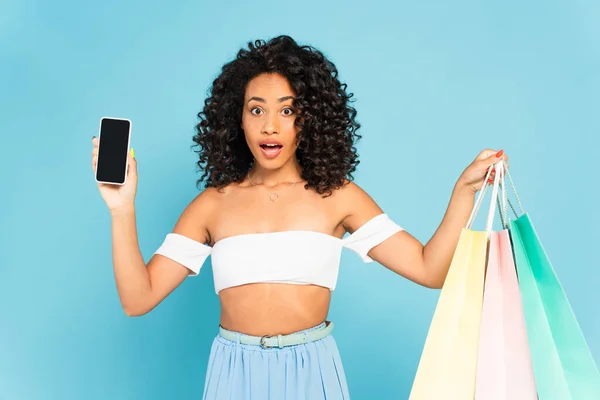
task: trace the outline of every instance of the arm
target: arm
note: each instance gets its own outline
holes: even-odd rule
[[[437,230],[428,242],[424,245],[406,231],[398,232],[370,250],[369,256],[387,268],[421,285],[432,288],[441,288],[446,277],[461,231],[465,226],[472,210],[475,194],[482,186],[488,167],[503,158],[507,160],[507,156],[496,157],[496,152],[492,150],[484,150],[476,159],[463,173],[456,183],[446,212]],[[349,212],[343,222],[347,231],[352,233],[371,218],[383,212],[372,198],[355,184],[350,184],[345,190],[344,203],[350,205]]]
[[[154,255],[146,266],[139,248],[134,207],[129,206],[111,212],[112,226],[113,264],[116,284],[122,306],[127,316],[139,316],[147,313],[153,309],[177,287],[183,282],[190,272],[188,268],[170,259],[159,254]],[[178,233],[202,243],[207,243],[209,237],[206,227],[207,218],[211,211],[210,190],[205,190],[188,205],[179,218],[172,233]]]

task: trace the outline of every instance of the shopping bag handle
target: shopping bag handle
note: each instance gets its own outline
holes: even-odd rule
[[[500,210],[500,215],[503,227],[508,229],[510,220],[508,216],[508,212],[507,205],[510,207],[516,219],[520,217],[518,216],[525,214],[525,212],[517,192],[513,181],[509,171],[508,170],[504,164],[500,183],[502,195],[502,205],[498,200],[498,206]],[[518,205],[521,214],[519,215],[515,209],[513,204],[510,200],[507,195],[506,188],[506,184],[505,177],[508,176],[508,179]]]
[[[465,228],[467,229],[471,229],[473,222],[479,211],[482,202],[488,187],[488,182],[489,178],[494,166],[492,164],[488,169],[484,181],[483,185],[478,194],[476,199],[471,213]]]
[[[521,214],[521,215],[526,213],[525,212],[519,197],[515,186],[509,171],[506,168],[506,175],[508,178],[514,195]],[[518,216],[512,205],[508,199],[508,201],[515,215],[515,216],[519,217]]]
[[[470,229],[476,216],[478,213],[484,196],[488,186],[488,180],[490,175],[493,168],[492,164],[488,169],[486,176],[485,176],[483,185],[478,194],[476,199],[470,216],[466,225],[466,229]]]
[[[479,211],[488,187],[490,186],[488,182],[489,177],[493,168],[495,168],[497,172],[495,175],[494,182],[492,188],[492,195],[486,223],[486,232],[491,234],[496,207],[501,176],[501,172],[497,173],[504,167],[501,159],[500,161],[489,167],[482,187],[475,202],[474,206],[466,226],[466,229],[471,229],[473,222]]]
[[[498,206],[501,223],[503,229],[507,229],[509,224],[507,207],[507,203],[509,203],[506,190],[505,177],[507,170],[505,163],[501,159],[502,163],[502,167],[499,171],[500,177],[500,195],[497,199],[497,204]],[[511,208],[514,210],[511,203]]]

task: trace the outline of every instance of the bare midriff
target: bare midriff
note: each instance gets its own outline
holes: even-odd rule
[[[277,283],[260,283],[256,284],[249,284],[228,288],[220,291],[221,314],[220,323],[222,327],[229,330],[255,336],[274,335],[283,335],[311,328],[325,321],[328,314],[331,296],[331,291],[327,288],[314,285],[304,285]]]

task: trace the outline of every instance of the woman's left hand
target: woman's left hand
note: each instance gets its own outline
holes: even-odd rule
[[[503,159],[507,168],[508,168],[508,157],[502,150],[498,151],[490,149],[482,150],[474,161],[464,170],[458,180],[457,185],[467,188],[475,192],[479,191],[482,187],[489,168],[492,165]],[[493,182],[495,171],[491,172],[489,179]]]

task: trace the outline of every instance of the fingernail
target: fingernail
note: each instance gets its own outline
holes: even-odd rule
[[[131,147],[130,152],[132,157],[135,158],[134,149],[132,148]]]
[[[497,158],[500,158],[503,154],[503,150],[500,150],[496,155]]]

